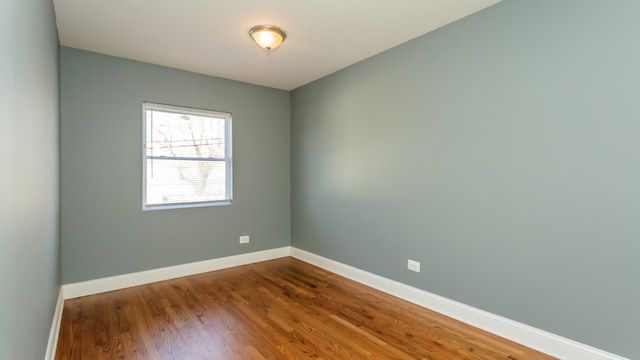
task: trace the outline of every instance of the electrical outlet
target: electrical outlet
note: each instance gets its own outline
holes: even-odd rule
[[[407,268],[412,271],[420,273],[420,262],[412,260],[409,259],[408,262]]]
[[[247,236],[240,236],[239,241],[240,244],[246,244],[250,242],[250,236],[246,235]]]

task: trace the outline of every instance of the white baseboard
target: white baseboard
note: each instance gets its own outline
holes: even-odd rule
[[[60,327],[64,305],[64,299],[62,289],[60,289],[56,304],[51,327],[49,337],[45,354],[45,360],[53,360],[55,357],[57,346],[59,334]]]
[[[463,322],[531,348],[561,359],[570,360],[627,360],[627,359],[557,335],[469,306],[377,275],[359,269],[309,252],[292,247],[290,256],[322,268],[368,286]]]
[[[66,284],[62,286],[62,291],[64,299],[68,299],[121,289],[155,282],[212,271],[259,262],[290,256],[290,247],[285,247],[250,253],[173,266],[133,273],[114,276],[76,283]]]
[[[58,300],[45,360],[54,359],[64,299],[79,297],[160,281],[238,266],[290,256],[322,268],[355,281],[429,309],[505,338],[531,348],[561,359],[592,360],[629,360],[624,358],[560,336],[457,302],[362,270],[294,247],[280,248],[173,266],[134,273],[63,285]]]

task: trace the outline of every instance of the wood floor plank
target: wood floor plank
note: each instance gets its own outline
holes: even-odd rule
[[[179,359],[260,360],[318,359],[323,360],[354,359],[418,359],[441,360],[465,359],[542,360],[553,358],[360,284],[293,258],[275,260],[181,278],[65,301],[57,350],[56,360],[106,359],[175,360]]]

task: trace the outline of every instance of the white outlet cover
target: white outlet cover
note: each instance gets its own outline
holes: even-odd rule
[[[409,259],[408,262],[407,268],[412,271],[420,273],[420,262],[412,260]]]
[[[240,236],[239,240],[240,244],[246,244],[250,242],[250,236]]]

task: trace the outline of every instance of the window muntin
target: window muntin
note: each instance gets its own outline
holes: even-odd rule
[[[231,113],[180,107],[146,102],[143,105],[144,130],[143,159],[143,209],[146,210],[232,204],[231,161]]]

